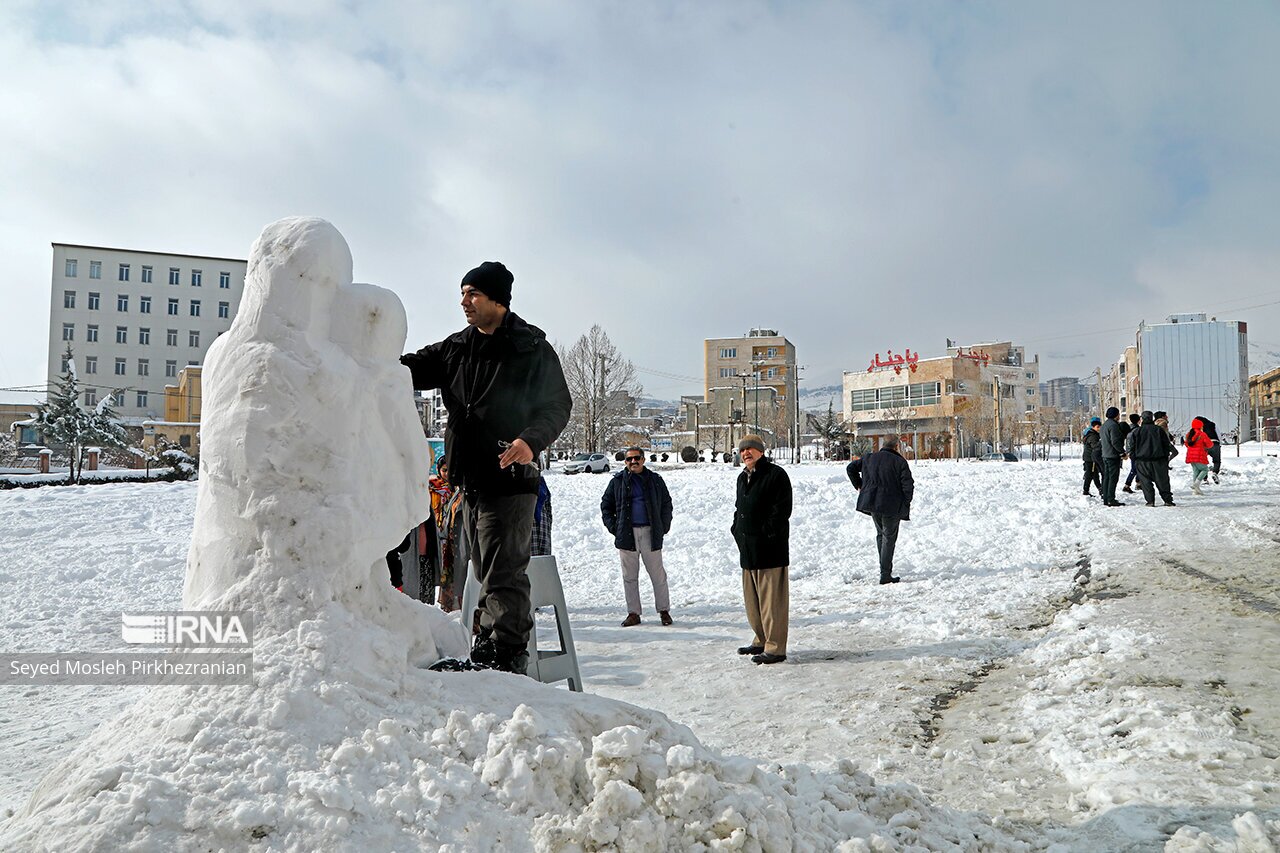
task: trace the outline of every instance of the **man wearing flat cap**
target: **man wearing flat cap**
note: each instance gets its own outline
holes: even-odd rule
[[[414,389],[439,388],[449,415],[445,439],[445,458],[451,482],[463,490],[463,532],[471,562],[470,582],[480,581],[479,628],[470,657],[474,666],[524,674],[528,665],[527,644],[533,626],[527,570],[530,557],[530,540],[540,476],[534,458],[557,438],[568,422],[572,403],[558,357],[542,330],[530,325],[510,310],[513,276],[502,263],[489,260],[467,273],[461,281],[461,304],[468,327],[438,342],[400,359],[411,370]],[[463,614],[464,626],[472,626],[474,614]]]
[[[764,456],[765,446],[760,435],[749,434],[743,437],[737,447],[745,469],[738,476],[735,513],[731,531],[739,548],[747,619],[754,635],[751,643],[738,649],[740,655],[749,655],[755,664],[773,664],[785,661],[789,618],[789,519],[792,509],[792,488],[786,472]]]

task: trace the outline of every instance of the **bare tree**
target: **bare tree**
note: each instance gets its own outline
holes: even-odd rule
[[[1223,394],[1224,408],[1235,417],[1236,425],[1234,433],[1237,456],[1240,457],[1240,445],[1246,424],[1250,418],[1250,401],[1248,397],[1241,394],[1240,382],[1233,380],[1228,385]]]
[[[573,400],[573,414],[567,431],[576,438],[575,445],[589,452],[601,452],[613,442],[623,426],[622,420],[631,414],[631,400],[642,391],[631,362],[623,358],[600,325],[593,325],[589,332],[581,336],[573,346],[567,349],[557,346],[567,384]]]

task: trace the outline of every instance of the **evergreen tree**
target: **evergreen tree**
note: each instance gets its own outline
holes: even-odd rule
[[[842,458],[849,451],[848,440],[851,436],[841,415],[834,412],[833,404],[829,403],[828,411],[825,416],[807,415],[811,430],[823,438],[826,444],[828,457]]]
[[[65,446],[70,462],[69,483],[80,483],[85,449],[90,446],[121,447],[126,444],[126,435],[115,414],[108,405],[109,397],[105,397],[97,409],[87,410],[81,407],[79,401],[80,390],[71,348],[69,344],[64,355],[65,369],[56,390],[49,393],[47,401],[37,406],[36,427],[46,443]]]

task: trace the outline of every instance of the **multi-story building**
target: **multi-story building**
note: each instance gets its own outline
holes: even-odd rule
[[[1061,412],[1068,412],[1078,409],[1094,409],[1093,392],[1094,386],[1082,384],[1078,377],[1060,377],[1040,383],[1041,407],[1051,407]]]
[[[1128,346],[1120,357],[1101,378],[1101,402],[1100,407],[1103,411],[1114,406],[1120,411],[1122,417],[1132,412],[1139,412],[1143,410],[1142,400],[1139,353],[1138,346]]]
[[[780,442],[788,442],[794,434],[797,416],[797,378],[796,351],[793,344],[773,329],[756,328],[739,337],[704,340],[704,400],[710,402],[716,397],[712,390],[719,388],[739,388],[746,420],[775,434]],[[760,409],[758,403],[770,395],[775,402],[768,410]]]
[[[1280,440],[1280,366],[1262,374],[1254,375],[1249,379],[1252,420],[1254,427],[1253,435],[1255,439],[1270,441]]]
[[[1215,422],[1223,440],[1238,433],[1243,439],[1250,436],[1247,326],[1245,322],[1210,319],[1204,313],[1170,315],[1165,323],[1139,325],[1137,340],[1140,381],[1129,411],[1162,410],[1168,412],[1170,428],[1176,433],[1187,430],[1193,417],[1204,416]]]
[[[68,345],[73,349],[85,406],[95,405],[104,395],[111,395],[113,407],[126,424],[165,417],[165,387],[177,384],[180,370],[189,365],[201,365],[213,340],[229,328],[242,296],[247,266],[246,260],[57,243],[52,243],[53,259],[47,381],[55,385],[65,369],[63,356]]]

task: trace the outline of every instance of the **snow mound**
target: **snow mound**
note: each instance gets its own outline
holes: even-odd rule
[[[419,667],[441,655],[465,652],[467,637],[457,620],[393,592],[381,557],[426,510],[426,446],[413,411],[408,375],[395,360],[406,338],[403,308],[391,292],[351,282],[351,257],[341,234],[321,219],[289,219],[270,225],[252,248],[244,303],[231,330],[214,344],[207,359],[201,473],[184,596],[187,608],[251,610],[255,616],[253,685],[244,687],[161,687],[99,729],[38,785],[27,805],[0,831],[0,850],[539,850],[716,851],[1029,850],[1033,846],[975,816],[935,806],[910,785],[879,785],[847,763],[822,774],[803,766],[765,768],[746,758],[726,758],[656,712],[499,673],[435,674]]]

